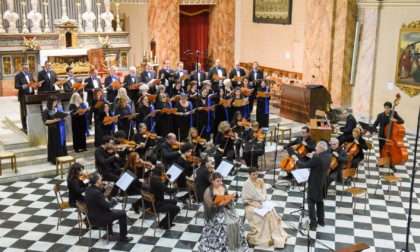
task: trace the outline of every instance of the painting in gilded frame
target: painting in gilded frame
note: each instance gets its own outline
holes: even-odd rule
[[[291,24],[292,18],[292,4],[293,0],[254,0],[253,11],[253,23],[264,23],[285,24]]]

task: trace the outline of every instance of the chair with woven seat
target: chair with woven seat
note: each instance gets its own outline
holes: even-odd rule
[[[388,175],[380,176],[380,177],[375,188],[375,196],[379,185],[379,182],[383,180],[388,182],[388,189],[389,199],[390,201],[391,192],[390,192],[392,184],[393,182],[397,186],[398,192],[401,197],[400,189],[402,180],[402,178],[397,176],[396,176],[391,173],[391,169],[389,166],[389,173]],[[378,166],[383,166],[388,165],[388,167],[390,163],[390,159],[388,158],[379,158],[378,161]],[[400,184],[400,186],[398,186],[398,181]]]
[[[79,228],[79,240],[80,242],[83,223],[82,215],[84,215],[86,219],[87,223],[89,227],[89,251],[91,247],[91,237],[92,225],[90,221],[88,216],[88,212],[87,208],[85,204],[78,201],[76,201],[76,206],[78,210]],[[106,233],[107,244],[109,244],[109,233],[108,226],[106,226],[106,230],[107,234]],[[100,227],[98,227],[99,233],[99,239],[101,239],[101,232]]]
[[[59,182],[56,182],[54,186],[54,191],[57,201],[59,214],[57,222],[57,230],[60,223],[61,223],[62,213],[63,210],[66,209],[70,208],[69,202],[67,201],[63,201],[63,200],[60,189],[61,186]]]
[[[202,202],[199,201],[197,195],[197,188],[195,182],[187,178],[186,179],[187,187],[189,199],[189,202],[186,213],[186,217],[187,217],[189,209],[193,203],[197,204],[198,205],[197,212],[195,215],[196,221],[195,219],[195,224],[197,223],[197,219],[198,211],[199,210],[201,205],[202,205]]]
[[[351,178],[355,176],[356,170],[355,168],[349,168],[347,169],[342,170],[342,192],[340,202],[341,204],[344,193],[344,192],[348,192],[352,195],[353,215],[354,213],[356,208],[357,198],[358,196],[365,195],[365,204],[364,211],[366,211],[367,197],[367,191],[364,189],[359,188],[355,187],[355,181],[349,182],[346,183],[350,183],[350,185],[348,184],[346,190],[345,187],[345,179],[351,180]],[[353,184],[352,188],[351,186],[350,188],[351,183],[353,183]]]
[[[142,200],[142,212],[143,210],[142,217],[142,223],[141,227],[143,227],[144,219],[144,218],[146,214],[153,215],[155,218],[155,222],[157,218],[158,223],[157,225],[159,225],[160,219],[160,213],[156,211],[155,202],[155,198],[153,194],[149,192],[141,190]],[[170,224],[169,212],[168,214],[168,227],[172,226]],[[150,207],[146,207],[145,201],[149,203],[152,206]],[[154,228],[154,236],[155,238],[156,230],[156,226]]]

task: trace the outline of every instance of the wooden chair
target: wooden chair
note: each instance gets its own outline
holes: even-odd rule
[[[342,172],[342,193],[340,201],[341,204],[344,192],[349,192],[352,196],[353,214],[354,214],[356,207],[357,200],[356,198],[361,195],[365,195],[365,204],[364,211],[366,211],[367,197],[367,191],[363,189],[354,187],[356,186],[354,181],[347,183],[353,183],[353,187],[348,186],[347,184],[347,189],[345,189],[345,184],[344,180],[347,178],[350,179],[350,178],[355,176],[356,170],[355,168],[347,168],[349,169],[344,169]]]
[[[88,212],[87,208],[85,204],[78,201],[76,201],[76,206],[78,210],[79,228],[79,242],[81,238],[81,234],[83,223],[82,215],[84,215],[86,219],[89,226],[89,251],[91,247],[91,237],[92,225],[90,221],[88,216]],[[108,226],[106,226],[107,235],[106,233],[107,244],[109,244],[109,233]],[[100,227],[98,227],[99,233],[99,239],[101,239],[101,231]]]
[[[278,126],[280,127],[275,127],[274,131],[274,135],[277,136],[277,131],[281,132],[281,141],[279,142],[283,143],[284,139],[285,132],[286,133],[288,134],[289,142],[291,141],[291,134],[292,136],[291,128],[282,126]]]
[[[187,217],[189,209],[194,202],[198,205],[197,212],[195,215],[196,221],[195,219],[195,224],[197,224],[197,220],[198,210],[199,210],[201,205],[202,205],[202,202],[198,201],[197,192],[197,190],[195,182],[187,178],[186,179],[187,187],[189,199],[189,201],[186,213],[186,217]]]
[[[142,223],[141,227],[143,227],[144,219],[145,215],[148,214],[153,215],[155,218],[155,222],[157,218],[157,221],[159,226],[160,218],[160,213],[156,211],[155,204],[155,198],[153,194],[149,192],[141,190],[142,200],[142,212],[143,210],[142,219]],[[151,205],[151,207],[147,208],[146,209],[145,201],[149,202]],[[168,227],[172,226],[170,224],[169,212],[168,214]],[[155,225],[154,232],[154,236],[155,238],[156,231],[156,227]]]
[[[0,153],[0,177],[2,174],[2,170],[1,161],[4,159],[10,159],[11,161],[11,167],[15,172],[16,175],[17,171],[16,156],[17,155],[11,152],[3,152],[5,153]]]
[[[364,160],[367,165],[368,176],[370,179],[370,168],[369,159],[371,151],[373,148],[373,142],[369,140],[367,141],[366,142],[368,149],[368,153],[367,158],[366,156]]]
[[[375,196],[379,185],[379,183],[382,179],[383,180],[388,182],[388,189],[389,199],[390,201],[391,191],[390,193],[392,183],[396,183],[395,184],[397,187],[399,195],[401,196],[400,190],[402,179],[401,177],[396,176],[392,175],[390,166],[389,169],[389,173],[388,175],[380,176],[380,180],[379,178],[375,189]],[[389,158],[379,158],[378,161],[378,166],[385,165],[383,166],[388,165],[389,167],[390,162]],[[400,186],[397,185],[398,181],[400,185]]]
[[[58,231],[58,227],[61,222],[62,215],[62,211],[65,209],[70,208],[69,202],[67,201],[63,201],[63,200],[60,189],[61,186],[59,182],[56,182],[54,186],[54,191],[57,201],[58,205],[59,217],[58,215],[57,225],[57,229]]]

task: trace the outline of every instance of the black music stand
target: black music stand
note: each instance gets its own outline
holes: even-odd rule
[[[290,213],[291,214],[297,213],[300,212],[299,227],[302,227],[302,219],[303,221],[305,211],[307,212],[309,211],[305,210],[305,200],[306,184],[308,181],[310,171],[309,169],[301,168],[302,169],[297,169],[292,171],[291,173],[298,183],[304,183],[304,189],[302,192],[302,204],[300,208],[300,209],[297,210]]]
[[[368,131],[372,134],[373,133],[379,133],[377,129],[375,128],[370,124],[369,124],[362,122],[359,121],[359,123],[363,130]]]
[[[263,143],[261,142],[246,142],[244,148],[244,152],[250,152],[251,154],[251,165],[252,167],[253,159],[253,153],[263,150]]]

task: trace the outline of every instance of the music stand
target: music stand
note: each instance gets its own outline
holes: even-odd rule
[[[300,208],[300,209],[297,210],[290,213],[290,214],[294,214],[295,213],[300,212],[299,226],[302,227],[302,221],[304,217],[304,212],[308,210],[305,210],[305,200],[306,184],[309,178],[310,172],[310,170],[306,168],[300,168],[302,169],[298,169],[291,171],[291,173],[298,183],[304,183],[304,189],[302,192],[302,204]]]
[[[135,179],[137,179],[137,176],[129,170],[128,170],[124,172],[124,173],[116,183],[116,187],[117,186],[123,191],[126,193],[126,191],[131,184],[132,184]],[[126,202],[122,204],[123,211]],[[128,202],[128,197],[127,200]]]
[[[361,122],[359,120],[359,123],[363,130],[368,131],[372,134],[373,133],[379,133],[378,130],[371,125],[367,123]]]
[[[246,142],[244,148],[244,152],[250,152],[251,154],[251,166],[253,163],[253,153],[256,152],[263,150],[263,144],[259,142]]]
[[[234,164],[234,163],[228,160],[222,160],[222,161],[219,165],[216,170],[216,172],[219,172],[223,177],[227,177],[230,172],[235,165]],[[237,172],[236,177],[236,181],[235,192],[236,190],[235,199],[237,200],[239,196],[238,193],[238,178],[239,174]]]

